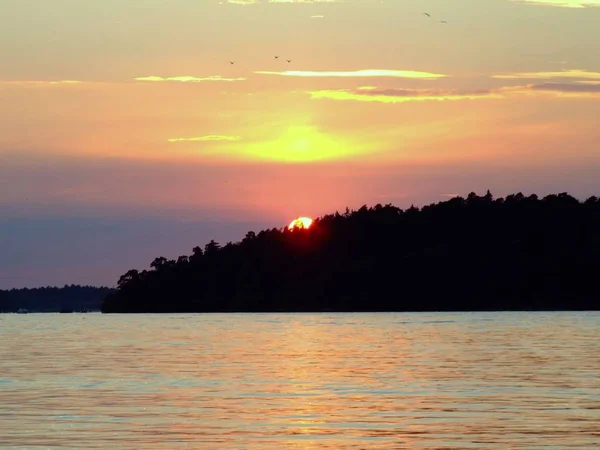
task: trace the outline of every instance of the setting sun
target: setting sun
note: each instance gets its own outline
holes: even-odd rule
[[[298,228],[303,229],[308,229],[312,225],[313,221],[311,218],[305,217],[301,217],[292,221],[288,227],[291,230]]]

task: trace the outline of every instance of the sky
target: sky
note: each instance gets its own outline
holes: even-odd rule
[[[347,0],[343,1],[257,0],[105,0],[96,3],[77,0],[0,0],[0,289],[70,284],[115,285],[118,277],[130,268],[144,269],[157,255],[175,259],[214,239],[223,244],[241,240],[247,231],[282,227],[298,216],[316,217],[350,208],[391,203],[400,207],[419,206],[490,189],[496,197],[518,192],[544,194],[567,192],[581,199],[600,194],[600,25],[600,0]]]

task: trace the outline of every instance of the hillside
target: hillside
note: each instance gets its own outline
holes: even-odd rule
[[[391,205],[367,207],[317,218],[309,229],[274,229],[248,233],[242,241],[222,246],[213,241],[176,260],[156,257],[149,270],[131,270],[118,279],[118,290],[105,299],[102,310],[107,313],[127,312],[326,311],[375,311],[600,309],[600,286],[597,276],[600,271],[600,200],[594,196],[583,203],[565,193],[542,198],[518,194],[496,199],[489,192],[484,196],[471,195],[423,207],[403,210]]]

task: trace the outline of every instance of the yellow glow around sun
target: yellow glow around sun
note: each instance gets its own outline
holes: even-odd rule
[[[291,126],[274,141],[260,142],[250,144],[244,147],[245,151],[249,156],[259,159],[288,162],[308,162],[335,159],[343,157],[356,152],[356,148],[350,143],[333,138],[311,126]]]
[[[301,218],[294,219],[290,224],[288,227],[291,230],[298,228],[301,229],[308,229],[312,225],[313,221],[311,218],[305,217],[299,217]]]

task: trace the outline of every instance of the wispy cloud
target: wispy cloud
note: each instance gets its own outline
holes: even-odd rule
[[[242,138],[239,136],[215,135],[209,135],[205,136],[185,138],[172,138],[167,140],[172,143],[179,142],[194,142],[217,141],[238,141]]]
[[[600,72],[592,72],[580,69],[575,69],[571,70],[567,70],[552,72],[536,72],[514,73],[493,75],[492,78],[501,79],[549,79],[556,78],[600,80]]]
[[[312,15],[314,16],[310,16],[310,18],[316,19],[320,19],[326,17],[323,15]]]
[[[543,84],[531,85],[527,86],[532,90],[537,91],[547,91],[569,93],[600,93],[600,83],[594,84],[573,84],[551,83],[541,83]]]
[[[370,70],[346,71],[285,71],[281,72],[263,71],[255,71],[256,74],[278,75],[282,76],[299,77],[353,77],[357,78],[378,77],[391,77],[404,78],[427,79],[434,79],[446,77],[448,75],[416,71],[394,70],[368,69]]]
[[[453,90],[430,90],[408,89],[378,89],[370,86],[366,86],[353,90],[346,89],[332,90],[322,90],[309,92],[312,99],[354,100],[355,101],[390,103],[401,103],[415,101],[424,101],[469,100],[482,99],[503,98],[500,94],[487,90],[464,92]]]
[[[516,96],[548,95],[559,98],[598,98],[600,94],[600,84],[546,83],[509,86],[487,90],[462,91],[456,90],[410,89],[380,89],[370,86],[366,86],[353,89],[322,90],[309,92],[312,99],[324,99],[386,103],[390,104],[420,101],[451,101],[470,100],[503,99]]]
[[[545,83],[521,85],[517,86],[508,86],[496,89],[492,91],[507,98],[522,97],[541,97],[560,99],[580,99],[584,100],[589,99],[596,101],[600,98],[600,83],[596,84],[554,83],[546,82]]]
[[[510,0],[514,2],[533,5],[556,7],[575,8],[600,7],[600,0]]]
[[[559,99],[592,99],[596,102],[600,97],[600,84],[583,84],[561,83],[543,83],[539,84],[530,84],[519,86],[509,86],[498,89],[494,91],[506,97],[517,96],[541,96]]]
[[[41,80],[0,80],[0,86],[29,86],[33,87],[56,86],[71,86],[84,84],[84,81],[72,80],[59,80],[55,81]]]
[[[171,82],[194,83],[200,82],[221,81],[227,82],[240,81],[245,81],[246,79],[241,77],[237,78],[231,78],[223,77],[219,75],[215,75],[213,76],[206,76],[202,77],[186,76],[166,77],[154,76],[139,77],[134,79],[135,81],[152,82]]]

